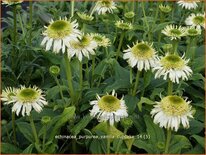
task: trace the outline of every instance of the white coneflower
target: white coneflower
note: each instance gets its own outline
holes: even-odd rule
[[[181,0],[176,3],[183,8],[190,10],[191,9],[196,9],[198,7],[197,3],[201,1],[198,0]]]
[[[77,14],[81,20],[87,21],[91,21],[95,18],[94,17],[82,12],[77,12]]]
[[[130,23],[125,22],[122,20],[115,22],[115,26],[120,29],[125,30],[129,30],[133,29],[133,25]]]
[[[188,77],[191,76],[192,72],[191,68],[187,65],[189,61],[189,58],[187,61],[184,57],[184,55],[181,57],[176,55],[170,54],[165,55],[167,56],[161,57],[162,58],[158,61],[154,63],[156,63],[156,66],[151,70],[156,71],[155,76],[155,78],[161,78],[159,77],[164,76],[163,78],[165,81],[168,77],[173,83],[179,83],[180,79],[184,80],[188,80]]]
[[[205,28],[205,14],[206,13],[202,14],[199,13],[195,15],[193,12],[189,17],[187,17],[185,21],[186,25],[191,26],[198,27],[196,28],[201,28],[201,27]]]
[[[184,100],[184,99],[178,96],[168,96],[166,97],[165,97],[159,102],[155,105],[151,112],[152,117],[154,117],[154,122],[155,124],[159,124],[160,127],[164,127],[164,128],[173,130],[177,131],[179,129],[180,125],[181,124],[182,124],[184,128],[189,128],[189,118],[193,118],[192,113],[193,115],[192,106],[190,105],[191,101]]]
[[[15,112],[18,116],[21,110],[22,117],[23,116],[25,116],[25,114],[29,116],[32,109],[32,106],[38,113],[41,112],[43,107],[48,104],[44,97],[44,96],[41,89],[40,89],[35,86],[26,88],[25,86],[21,86],[21,88],[17,89],[16,92],[15,96],[12,97],[13,106],[12,108],[12,112]]]
[[[95,8],[95,12],[96,10],[99,15],[102,14],[104,14],[108,12],[111,13],[113,13],[113,10],[117,9],[116,6],[116,4],[111,0],[98,0],[100,1],[96,2]]]
[[[176,25],[177,26],[173,25],[167,25],[162,31],[162,33],[166,35],[167,36],[172,40],[180,39],[181,37],[185,36],[185,31],[187,30],[183,27],[179,26],[179,27]]]
[[[167,13],[171,12],[172,10],[172,8],[168,5],[161,5],[163,4],[159,5],[159,8],[162,12]]]
[[[75,54],[79,60],[80,61],[82,61],[83,56],[87,57],[88,58],[89,58],[89,54],[94,55],[95,55],[95,51],[94,51],[97,47],[97,43],[95,42],[91,36],[87,35],[83,35],[81,39],[76,41],[71,41],[70,46],[67,51],[69,59],[73,57]]]
[[[2,4],[9,5],[19,4],[23,2],[23,0],[2,0]]]
[[[10,87],[5,88],[2,92],[1,97],[1,101],[5,102],[3,103],[5,104],[9,104],[13,102],[12,98],[16,95],[16,88]]]
[[[110,39],[101,34],[95,33],[91,33],[90,35],[94,40],[97,44],[98,46],[107,47],[111,45]]]
[[[201,35],[201,29],[193,27],[188,27],[186,30],[186,35],[189,36],[194,36]]]
[[[111,95],[108,94],[102,97],[101,98],[98,94],[97,96],[97,100],[91,101],[90,104],[93,105],[93,109],[91,110],[90,111],[90,115],[93,117],[97,117],[97,118],[99,122],[108,121],[111,126],[112,124],[113,126],[114,122],[119,122],[121,118],[123,118],[128,117],[127,108],[123,99],[123,97],[119,100],[117,97],[117,93],[116,95],[114,90],[113,90]]]
[[[156,61],[158,60],[158,56],[156,55],[156,51],[153,49],[152,44],[150,44],[146,42],[142,41],[143,42],[136,43],[133,47],[127,46],[130,48],[126,50],[123,51],[126,52],[123,56],[124,59],[128,59],[128,62],[131,67],[135,67],[136,66],[139,71],[146,70],[148,70],[155,65]]]
[[[80,37],[81,33],[77,28],[78,28],[78,24],[76,21],[70,22],[66,17],[63,19],[60,18],[60,19],[56,21],[51,20],[50,24],[47,28],[45,25],[46,30],[43,33],[44,37],[45,36],[41,44],[42,46],[46,44],[46,51],[50,50],[53,45],[53,52],[58,53],[59,53],[61,49],[63,53],[66,51],[66,46],[70,46],[70,41],[73,40],[77,40],[77,37]]]

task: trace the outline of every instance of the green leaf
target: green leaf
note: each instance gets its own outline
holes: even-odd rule
[[[59,117],[59,119],[54,126],[51,132],[49,137],[49,141],[52,141],[57,133],[63,125],[73,117],[75,113],[75,107],[73,106],[71,107],[65,108],[63,112]]]
[[[31,144],[21,153],[24,154],[31,154],[34,147],[34,146],[35,145]]]
[[[22,150],[11,144],[7,143],[1,143],[1,153],[8,154],[18,154],[22,152]]]
[[[150,100],[150,99],[143,97],[141,97],[141,99],[137,104],[139,110],[142,111],[142,104],[145,103],[149,105],[151,105],[155,104],[155,102]]]
[[[159,125],[154,124],[150,116],[146,115],[144,117],[144,121],[146,125],[147,133],[148,134],[150,135],[151,139],[150,139],[152,143],[154,146],[158,144],[158,142],[161,143],[163,142],[164,144],[165,140],[165,135],[163,129],[158,126]]]
[[[85,128],[92,119],[92,118],[89,114],[85,116],[84,115],[83,119],[72,128],[71,131],[74,135],[77,135],[81,130]]]
[[[34,142],[34,138],[32,132],[31,133],[32,130],[30,124],[25,122],[19,122],[18,121],[17,126],[19,130],[24,136],[28,141],[33,142]]]
[[[136,105],[138,101],[137,97],[129,95],[126,95],[124,98],[126,106],[127,104],[128,109],[128,113],[131,114],[134,112]]]
[[[137,148],[144,149],[146,151],[148,152],[146,153],[154,153],[153,146],[154,148],[154,146],[146,141],[141,140],[137,139],[135,139],[133,145],[137,147]]]
[[[114,136],[112,137],[116,138],[120,137],[124,135],[124,133],[119,130],[114,126],[110,126],[110,130],[108,130],[107,126],[107,122],[102,122],[100,123],[92,129],[92,131],[96,131],[98,130],[107,134],[107,135]],[[130,138],[131,139],[124,139],[125,142],[128,148],[129,148],[134,139]]]
[[[190,148],[192,146],[190,142],[187,138],[188,137],[186,137],[182,135],[174,135],[171,140],[169,148],[169,152],[168,150],[169,153],[177,154],[181,153],[181,150],[186,148]]]
[[[190,137],[193,137],[198,143],[199,144],[204,148],[205,148],[205,141],[204,137],[202,137],[197,135],[193,135]]]

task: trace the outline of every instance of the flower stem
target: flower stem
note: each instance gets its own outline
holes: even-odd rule
[[[94,81],[94,77],[95,63],[95,56],[96,55],[92,56],[92,75],[91,79],[92,77],[91,83],[91,87],[93,87]]]
[[[59,81],[56,76],[53,76],[58,87],[59,87],[60,95],[62,99],[63,101],[64,99],[63,93],[59,82]],[[66,104],[66,101],[65,102]]]
[[[42,145],[43,148],[43,152],[45,149],[45,143],[47,130],[47,125],[44,126],[43,137],[43,145],[42,143],[43,147]]]
[[[123,42],[123,37],[124,39],[125,32],[122,32],[121,34],[119,43],[116,55],[116,60],[117,60],[120,54],[120,50]]]
[[[12,124],[13,132],[13,136],[14,144],[16,145],[17,144],[16,139],[16,133],[15,120],[15,112],[12,112]]]
[[[107,154],[110,154],[110,144],[111,142],[109,137],[108,136],[107,139]],[[108,121],[107,123],[107,129],[108,133],[110,133],[110,125]],[[109,134],[107,135],[109,136]]]
[[[80,76],[79,74],[80,82],[79,81],[80,85],[80,93],[81,91],[80,95],[81,97],[83,86],[83,74],[82,63],[83,62],[79,61],[79,72]]]
[[[32,4],[32,0],[30,0],[29,3],[29,14],[30,12],[29,26],[30,30],[28,31],[30,31],[29,36],[29,44],[31,47],[32,43],[32,13],[33,15],[32,11],[33,13]]]
[[[144,21],[146,25],[148,32],[149,30],[149,26],[146,15],[145,11],[144,2],[142,2],[142,5],[141,5],[144,17]]]
[[[171,80],[169,80],[168,83],[168,95],[172,95],[173,89],[173,84]]]
[[[14,71],[15,65],[15,60],[16,62],[15,57],[16,53],[16,49],[17,37],[16,39],[17,35],[17,7],[15,4],[13,7],[13,43],[12,58],[12,68]]]
[[[116,155],[119,151],[119,149],[122,143],[123,139],[121,138],[120,138],[117,144],[116,150],[115,153]],[[126,135],[128,128],[125,128],[124,131],[124,135]]]
[[[32,130],[35,140],[36,143],[39,144],[39,140],[37,134],[36,127],[35,127],[32,115],[30,113],[29,120],[30,118],[30,123]]]
[[[135,82],[134,88],[132,94],[132,96],[135,96],[136,95],[137,87],[138,87],[140,74],[141,72],[137,70],[137,72]]]
[[[177,50],[178,46],[178,40],[174,40],[172,44],[173,44],[173,54],[178,54]]]
[[[74,94],[73,86],[72,81],[72,74],[71,70],[70,61],[66,54],[66,52],[64,56],[65,62],[66,73],[69,89],[70,97],[73,98]]]
[[[167,154],[168,152],[170,142],[171,136],[171,130],[169,129],[167,129],[167,137],[166,142],[165,149],[164,153]]]
[[[92,16],[96,8],[96,4],[94,2],[94,5],[90,13],[90,16]]]
[[[71,17],[70,17],[71,19],[74,15],[74,2],[76,1],[72,0],[71,0],[70,4],[71,6],[70,10],[71,8]]]

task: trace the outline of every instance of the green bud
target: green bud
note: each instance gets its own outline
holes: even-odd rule
[[[52,119],[48,116],[43,116],[41,120],[42,124],[48,124],[51,120]]]
[[[172,44],[166,44],[162,46],[162,47],[164,51],[169,51],[173,48]]]
[[[125,118],[121,119],[121,124],[124,128],[129,129],[133,124],[133,120],[132,119],[128,117],[129,118]]]
[[[157,142],[157,148],[161,149],[162,151],[165,147],[165,143],[161,142]]]
[[[125,13],[124,16],[129,19],[134,17],[135,15],[136,14],[132,11]]]
[[[164,13],[168,13],[171,12],[172,8],[168,5],[161,5],[163,4],[159,5],[159,9]]]
[[[7,124],[7,121],[5,120],[1,120],[2,127],[3,126]]]
[[[49,69],[50,75],[51,73],[54,77],[55,76],[59,75],[60,71],[60,68],[58,66],[54,65],[50,67]]]

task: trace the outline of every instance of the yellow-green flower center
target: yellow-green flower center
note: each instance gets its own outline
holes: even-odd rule
[[[154,50],[148,45],[144,43],[140,43],[136,44],[136,45],[132,47],[132,52],[136,57],[140,58],[147,59],[152,57],[154,53]]]
[[[172,35],[177,35],[178,36],[182,34],[180,30],[176,29],[171,29],[170,32]]]
[[[58,66],[54,65],[50,67],[49,70],[51,74],[57,76],[60,72],[60,68]]]
[[[197,16],[193,18],[193,22],[196,24],[204,24],[204,22],[205,18],[202,16]]]
[[[70,34],[71,34],[71,33],[73,29],[71,23],[67,21],[63,20],[60,20],[56,21],[49,25],[46,31],[47,31],[48,36],[51,38],[57,39],[61,39]]]
[[[104,39],[100,36],[96,35],[97,36],[93,36],[93,39],[98,42],[102,42],[103,40]]]
[[[190,107],[189,106],[186,102],[185,100],[178,96],[166,96],[168,97],[164,97],[161,101],[161,107],[164,112],[165,113],[170,116],[180,116],[184,114],[188,111]]]
[[[21,92],[17,93],[17,96],[23,103],[32,102],[35,100],[39,97],[39,93],[35,90],[31,88],[26,88],[21,90],[19,91]]]
[[[71,43],[74,48],[76,49],[80,49],[84,48],[90,44],[91,40],[92,39],[88,36],[83,36],[81,40],[79,41],[75,41]]]
[[[165,56],[165,57],[160,60],[162,61],[160,61],[164,68],[169,69],[181,69],[184,65],[184,60],[182,60],[179,56],[175,55],[169,55]]]
[[[194,36],[199,34],[201,33],[197,30],[193,28],[192,29],[188,29],[188,31],[187,31],[189,36]]]
[[[102,5],[106,7],[110,7],[112,5],[112,1],[110,0],[102,0],[101,3]]]
[[[119,108],[120,110],[120,100],[114,96],[110,95],[105,95],[107,96],[103,96],[98,102],[98,105],[101,110],[108,112],[117,111]]]

